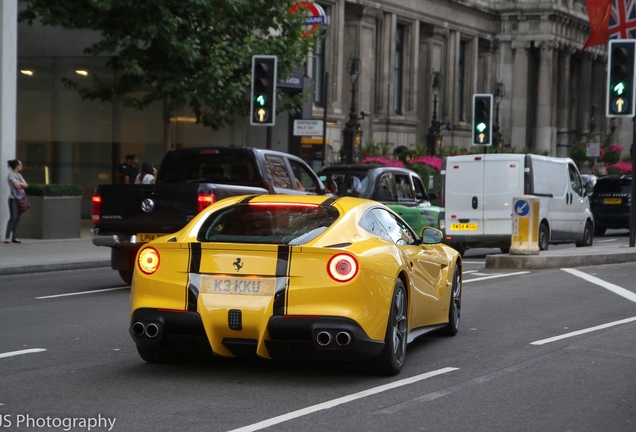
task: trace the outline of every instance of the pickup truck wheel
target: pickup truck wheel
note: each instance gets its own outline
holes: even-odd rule
[[[133,270],[120,270],[118,271],[121,278],[125,283],[130,284],[132,283],[133,274]]]

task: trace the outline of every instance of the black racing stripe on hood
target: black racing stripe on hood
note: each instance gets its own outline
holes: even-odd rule
[[[282,245],[278,247],[278,252],[276,268],[276,277],[277,279],[281,278],[285,280],[285,283],[280,285],[277,289],[277,291],[274,295],[273,315],[284,315],[286,307],[286,300],[289,281],[289,273],[291,257],[291,247],[287,245]]]
[[[191,273],[198,274],[200,270],[201,258],[202,253],[201,250],[201,244],[197,242],[192,242],[194,243],[190,243],[190,259],[189,272]],[[196,311],[199,291],[199,287],[190,282],[188,283],[187,302],[187,309],[190,311]]]

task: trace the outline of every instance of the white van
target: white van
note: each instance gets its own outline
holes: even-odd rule
[[[444,234],[445,242],[463,254],[466,249],[481,247],[497,247],[508,253],[511,244],[513,196],[528,195],[540,197],[539,250],[547,250],[550,243],[574,243],[578,246],[591,246],[593,242],[594,222],[589,203],[578,168],[571,159],[550,157],[530,154],[475,154],[446,157],[442,162],[439,226]]]

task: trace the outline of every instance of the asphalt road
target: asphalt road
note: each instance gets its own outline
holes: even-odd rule
[[[453,339],[431,334],[409,346],[405,368],[396,378],[364,374],[349,364],[287,363],[258,360],[217,359],[178,366],[144,364],[127,333],[129,288],[122,285],[117,275],[109,269],[71,271],[0,277],[0,431],[39,431],[89,430],[96,431],[229,431],[233,430],[312,431],[616,431],[636,430],[636,286],[636,267],[629,263],[566,270],[524,271],[483,270],[483,258],[466,256],[461,330]]]

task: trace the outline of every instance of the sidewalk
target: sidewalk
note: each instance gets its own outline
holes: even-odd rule
[[[90,231],[92,224],[90,220],[82,220],[81,237],[77,239],[59,239],[49,240],[20,238],[22,244],[5,244],[3,238],[0,244],[0,276],[17,274],[102,267],[110,267],[110,248],[94,246],[91,241]]]
[[[110,267],[110,248],[93,246],[89,230],[93,227],[90,220],[82,220],[81,238],[77,239],[43,240],[39,239],[21,239],[22,244],[8,244],[0,243],[0,276],[28,273],[95,268],[100,267]],[[549,250],[536,255],[519,255],[499,254],[486,256],[485,269],[541,269],[577,267],[636,261],[636,249],[623,245],[610,245],[606,243],[590,247]]]

